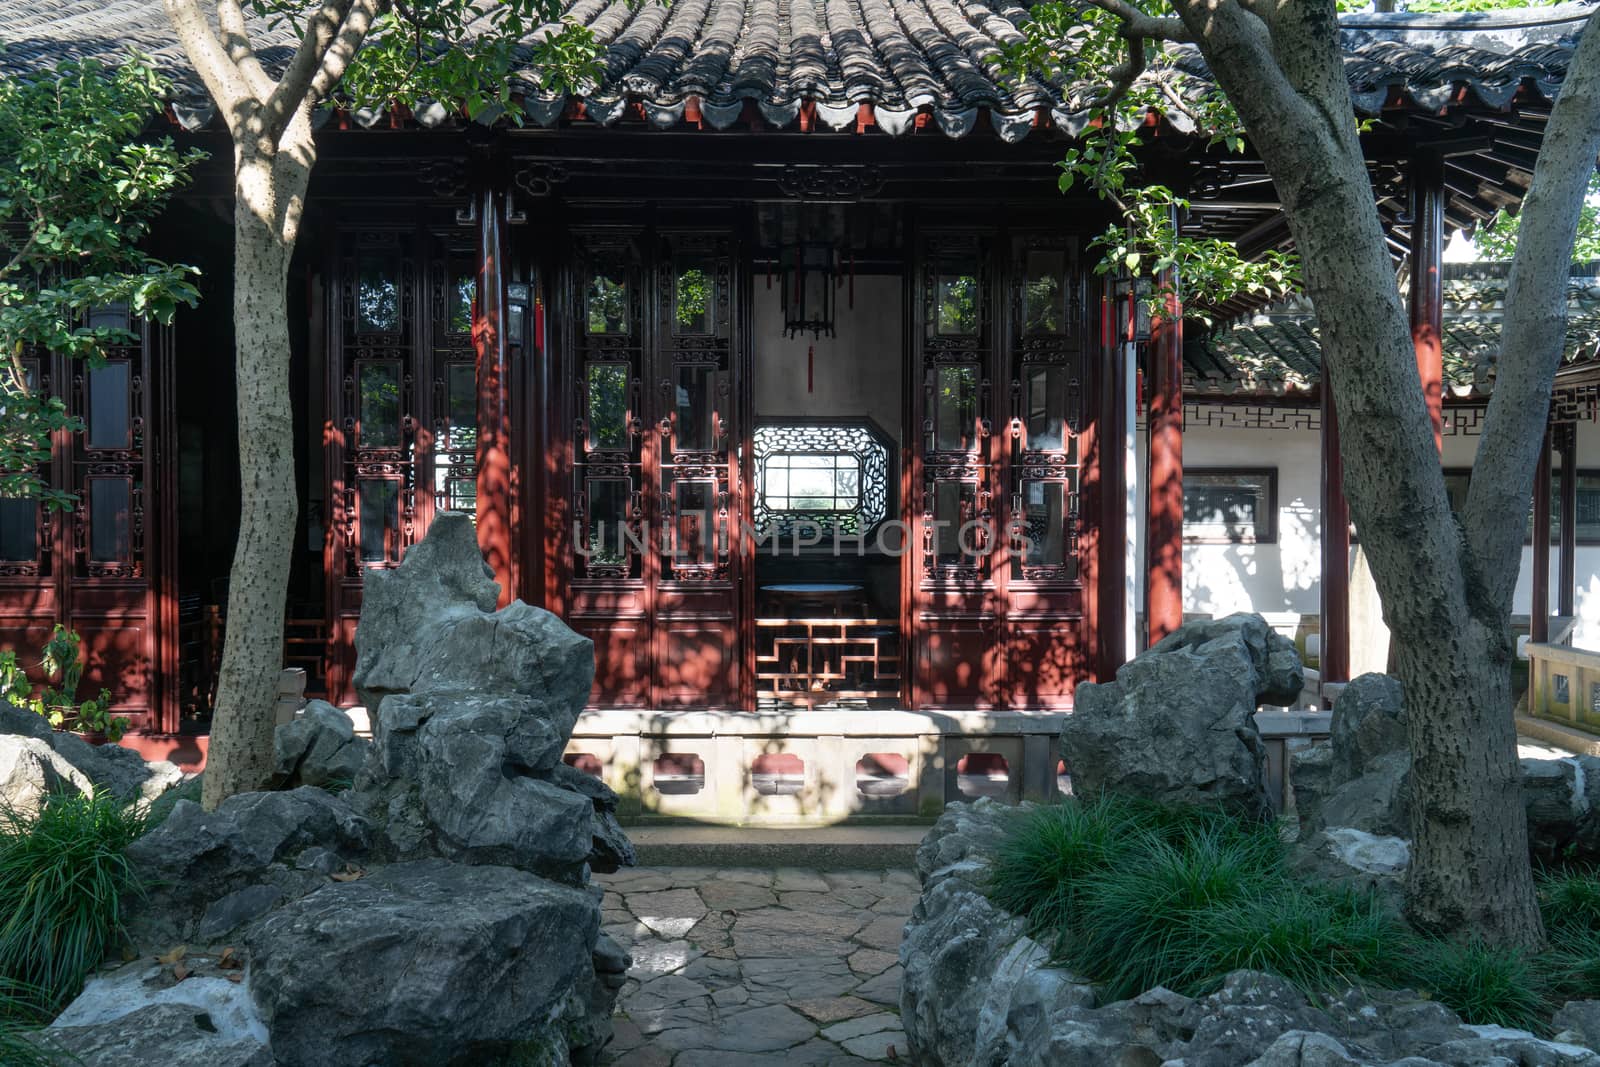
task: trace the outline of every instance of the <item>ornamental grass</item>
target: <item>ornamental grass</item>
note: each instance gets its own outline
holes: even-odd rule
[[[991,864],[987,890],[995,904],[1026,919],[1032,936],[1051,950],[1057,963],[1097,986],[1104,1003],[1134,996],[1158,985],[1192,997],[1214,992],[1231,971],[1246,969],[1276,973],[1316,998],[1351,986],[1416,989],[1448,1006],[1468,1022],[1546,1031],[1551,1013],[1565,1000],[1600,997],[1600,871],[1581,869],[1542,872],[1538,884],[1550,944],[1537,954],[1428,937],[1413,930],[1376,895],[1305,883],[1289,870],[1286,845],[1274,824],[1244,821],[1219,811],[1161,806],[1112,796],[1072,798],[1012,815]]]

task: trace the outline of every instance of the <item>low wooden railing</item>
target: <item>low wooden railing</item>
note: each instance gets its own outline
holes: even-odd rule
[[[866,618],[818,618],[796,619],[757,619],[756,673],[758,697],[811,707],[843,699],[895,698],[899,693],[903,670],[899,628],[893,620]]]

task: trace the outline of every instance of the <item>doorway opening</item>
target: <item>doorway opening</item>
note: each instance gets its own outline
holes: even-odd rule
[[[803,204],[760,207],[749,338],[753,401],[750,519],[755,539],[755,689],[759,708],[896,706],[905,680],[900,557],[905,541],[900,484],[905,412],[904,371],[905,257],[901,217],[895,206]]]

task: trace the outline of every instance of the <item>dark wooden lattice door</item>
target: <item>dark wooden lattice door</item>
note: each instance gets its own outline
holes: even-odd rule
[[[174,494],[172,457],[162,464],[161,450],[171,439],[172,332],[131,321],[126,308],[119,306],[96,310],[88,325],[132,330],[136,343],[111,347],[103,364],[95,367],[46,352],[27,352],[22,360],[32,387],[59,395],[83,429],[56,433],[46,479],[52,487],[76,495],[72,508],[54,512],[28,500],[0,500],[0,645],[13,648],[30,668],[58,622],[81,635],[85,669],[78,696],[87,699],[105,688],[111,692],[113,709],[145,732],[166,733],[178,730],[176,639],[177,613],[169,501]]]
[[[1088,326],[1084,286],[1073,238],[1036,233],[1013,239],[1007,274],[1006,340],[1010,413],[1005,437],[1005,593],[1003,631],[1006,654],[1002,691],[1011,705],[1028,709],[1070,705],[1073,686],[1091,670],[1090,642],[1086,638],[1081,532],[1084,467],[1091,447],[1092,428],[1085,412]]]
[[[325,431],[325,459],[331,521],[325,549],[331,633],[328,684],[335,699],[354,700],[350,679],[364,573],[369,569],[397,567],[408,547],[423,538],[434,514],[443,509],[475,511],[476,389],[472,340],[475,258],[472,234],[465,229],[368,227],[339,233],[331,263],[336,286],[329,317],[328,408],[333,417]]]
[[[616,707],[740,707],[741,611],[739,532],[742,484],[738,446],[743,423],[735,340],[734,239],[729,232],[610,227],[574,230],[564,338],[571,360],[573,417],[570,447],[574,534],[570,541],[570,582],[561,597],[569,624],[596,641],[595,704]]]
[[[912,426],[916,429],[909,482],[911,540],[905,568],[914,706],[931,708],[1052,707],[1070,703],[1073,684],[1087,671],[1081,550],[1082,472],[1086,454],[1084,342],[1086,330],[1082,281],[1073,240],[1041,233],[1004,239],[997,234],[928,230],[919,239],[910,324],[913,331]]]
[[[995,428],[997,282],[994,239],[986,234],[930,231],[920,235],[911,324],[914,331],[913,422],[916,439],[911,470],[908,622],[911,630],[912,700],[917,707],[990,707],[999,702],[1000,657],[999,622],[1005,572],[997,568],[994,547],[1002,442]]]

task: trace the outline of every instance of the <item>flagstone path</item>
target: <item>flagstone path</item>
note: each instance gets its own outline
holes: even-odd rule
[[[916,901],[918,885],[910,870],[835,872],[829,870],[673,868],[635,868],[597,878],[607,888],[603,920],[608,931],[630,949],[635,963],[619,1000],[613,1067],[862,1067],[874,1063],[908,1063],[898,1010],[901,971],[897,957],[902,928]]]

